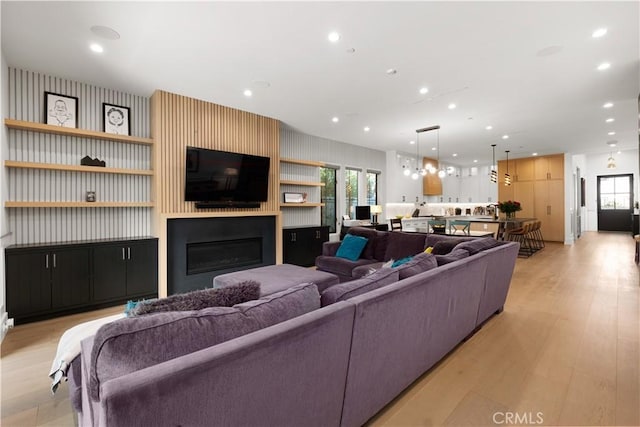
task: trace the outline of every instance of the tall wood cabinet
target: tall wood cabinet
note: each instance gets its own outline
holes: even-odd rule
[[[443,187],[441,178],[435,173],[427,173],[423,178],[423,195],[443,195]],[[423,160],[423,165],[430,164],[436,168],[439,166],[438,161],[431,158],[425,157],[421,160]]]
[[[499,185],[499,201],[516,200],[520,202],[523,209],[516,214],[521,217],[534,217],[541,221],[541,229],[544,239],[550,241],[564,241],[564,154],[509,160],[508,170],[512,178],[512,186],[504,186],[504,175],[507,170],[506,161],[498,161]]]

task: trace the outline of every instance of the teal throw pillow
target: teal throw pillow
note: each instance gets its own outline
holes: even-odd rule
[[[336,253],[336,256],[342,258],[347,259],[353,261],[357,261],[364,249],[367,243],[368,239],[360,236],[356,236],[351,234],[346,234],[341,244]]]
[[[410,256],[394,261],[391,266],[392,268],[397,267],[408,262],[412,260],[413,256]]]

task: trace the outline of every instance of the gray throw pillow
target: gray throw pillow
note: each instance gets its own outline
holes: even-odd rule
[[[248,301],[260,298],[260,285],[257,281],[247,280],[236,285],[222,288],[211,288],[173,295],[163,298],[147,300],[138,302],[137,305],[126,313],[128,317],[131,317],[160,312],[179,311],[187,311],[200,310],[209,307],[230,307]]]
[[[437,261],[435,256],[429,253],[421,253],[414,256],[410,261],[399,266],[394,268],[399,271],[399,279],[401,280],[406,278],[429,270],[437,267],[438,265]]]

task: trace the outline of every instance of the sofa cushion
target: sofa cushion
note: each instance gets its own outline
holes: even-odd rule
[[[345,300],[381,287],[398,281],[399,277],[399,273],[396,269],[382,268],[381,269],[365,277],[333,286],[324,291],[321,296],[321,305],[324,306],[332,304],[336,302]]]
[[[376,243],[377,233],[375,229],[366,228],[362,227],[351,227],[348,231],[347,235],[351,234],[352,235],[366,238],[367,242],[365,247],[360,256],[361,258],[370,259],[374,259],[374,254]]]
[[[383,261],[396,260],[404,258],[408,256],[412,256],[424,250],[425,238],[424,234],[415,233],[393,232],[388,232],[388,240],[387,247]]]
[[[386,231],[376,231],[375,243],[374,250],[373,258],[378,261],[384,261],[388,243],[390,233]]]
[[[346,234],[344,238],[336,253],[336,257],[343,258],[352,261],[357,261],[360,257],[368,241],[367,238],[350,234]]]
[[[457,245],[461,243],[460,241],[451,239],[453,240],[445,240],[435,243],[431,252],[434,255],[444,255],[450,253]]]
[[[355,267],[371,264],[375,262],[374,260],[365,259],[361,258],[356,261],[352,261],[342,258],[331,256],[318,256],[316,259],[315,264],[318,270],[332,273],[344,277],[352,277],[352,273]]]
[[[429,270],[437,267],[438,266],[436,258],[434,255],[426,253],[421,253],[414,256],[410,261],[399,266],[395,268],[399,273],[399,279],[401,280],[406,278]]]
[[[221,306],[228,307],[251,300],[254,300],[260,297],[260,284],[252,280],[247,280],[230,287],[217,289],[211,288],[173,295],[163,298],[151,299],[138,302],[133,308],[126,313],[128,317],[143,315],[158,312],[200,310],[208,307]]]
[[[121,376],[237,337],[300,315],[319,307],[319,295],[315,284],[302,284],[264,298],[231,307],[212,307],[197,311],[182,311],[157,313],[141,316],[121,319],[102,326],[95,335],[92,348],[88,382],[89,394],[92,400],[99,401],[101,383]]]
[[[436,243],[443,241],[456,241],[459,243],[466,241],[473,240],[476,238],[474,237],[465,236],[461,235],[453,236],[435,233],[428,233],[425,242],[425,249],[428,247],[434,247]]]
[[[357,279],[366,276],[375,272],[381,268],[386,263],[380,262],[376,262],[356,267],[352,271],[352,278]]]
[[[470,256],[468,250],[456,248],[449,253],[442,255],[435,255],[438,266],[444,265]]]
[[[474,255],[480,252],[500,245],[500,242],[491,237],[481,238],[463,242],[456,246],[456,248],[465,249],[469,252],[470,255]]]

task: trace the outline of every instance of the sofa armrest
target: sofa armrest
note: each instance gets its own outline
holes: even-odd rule
[[[340,241],[334,242],[336,241],[333,241],[329,242],[324,242],[323,244],[322,251],[322,255],[327,256],[335,256],[339,247],[341,243]]]

